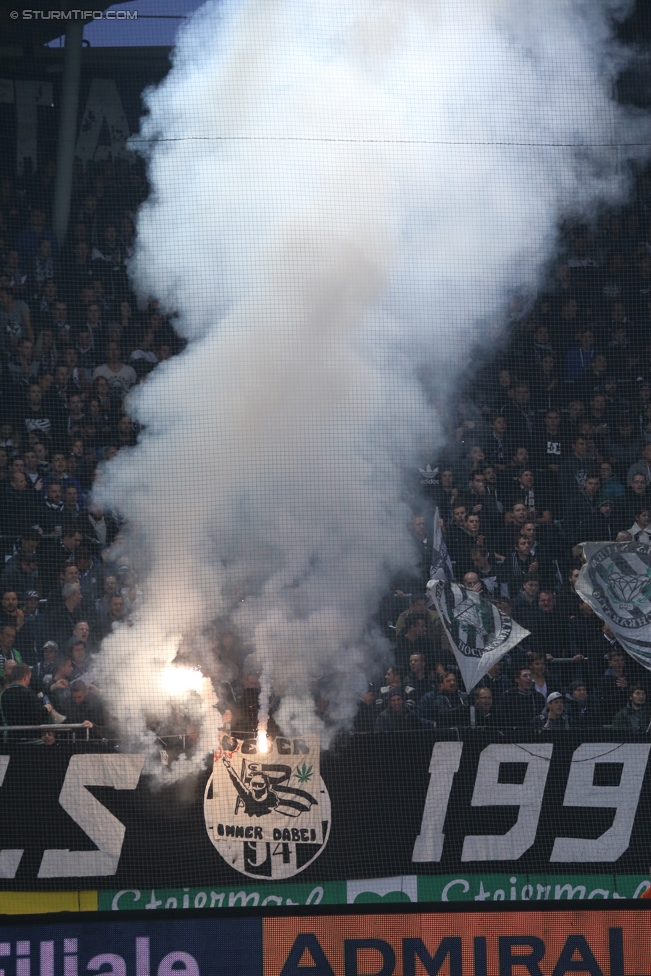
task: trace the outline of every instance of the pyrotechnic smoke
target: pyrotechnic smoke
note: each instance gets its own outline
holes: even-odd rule
[[[132,275],[140,294],[157,296],[190,342],[181,356],[161,366],[130,401],[129,410],[146,428],[138,446],[106,465],[100,499],[128,517],[140,563],[146,565],[146,603],[132,629],[123,628],[104,643],[111,706],[132,735],[142,735],[144,715],[165,697],[158,681],[184,636],[196,637],[218,615],[229,614],[262,660],[264,689],[283,697],[277,719],[286,732],[320,729],[312,694],[325,685],[336,727],[347,724],[383,642],[368,632],[367,623],[394,570],[412,560],[399,472],[433,422],[416,371],[425,365],[438,368],[439,395],[452,390],[478,334],[490,346],[513,290],[538,286],[543,264],[553,253],[559,216],[622,199],[626,191],[626,161],[647,138],[647,121],[612,102],[613,84],[626,56],[613,40],[611,17],[624,15],[629,4],[608,0],[247,0],[205,5],[182,32],[168,77],[148,94],[137,147],[147,155],[151,195],[139,213]]]

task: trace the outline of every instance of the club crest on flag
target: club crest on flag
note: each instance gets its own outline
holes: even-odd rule
[[[646,668],[651,669],[651,546],[636,542],[609,543],[585,543],[583,548],[586,560],[576,584],[576,590],[579,595],[610,628],[626,651]]]
[[[530,633],[503,613],[488,600],[471,590],[455,582],[446,582],[439,580],[428,583],[428,590],[439,613],[463,678],[466,690],[470,691],[495,663]]]
[[[590,560],[587,571],[592,583],[595,598],[605,613],[613,613],[617,616],[619,625],[635,629],[648,625],[651,613],[651,553],[648,547],[638,543],[604,545]]]
[[[447,583],[442,588],[442,604],[440,608],[451,637],[460,653],[467,657],[479,658],[487,651],[492,650],[510,637],[513,622],[488,601],[481,598],[477,593],[455,583]]]

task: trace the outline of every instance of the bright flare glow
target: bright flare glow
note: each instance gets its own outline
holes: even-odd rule
[[[269,743],[266,731],[264,727],[260,727],[258,731],[257,738],[257,748],[260,753],[267,753],[269,750]]]
[[[160,682],[163,689],[168,695],[181,695],[191,690],[199,692],[202,688],[203,675],[199,670],[173,666],[169,666],[162,671],[160,678]]]

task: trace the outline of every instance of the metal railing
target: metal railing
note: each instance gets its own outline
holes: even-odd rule
[[[51,724],[31,725],[0,725],[0,734],[7,732],[26,732],[37,731],[44,732],[48,731],[51,732],[84,730],[86,734],[85,739],[89,741],[91,728],[83,723],[59,724]]]

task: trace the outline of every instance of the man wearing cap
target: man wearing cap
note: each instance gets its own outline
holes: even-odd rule
[[[53,641],[47,641],[41,648],[42,659],[36,663],[32,670],[32,683],[35,691],[38,692],[44,691],[43,682],[46,675],[51,679],[55,666],[55,662],[59,649],[57,643]]]
[[[534,724],[539,728],[546,731],[568,731],[571,727],[571,721],[565,709],[563,697],[560,692],[553,692],[547,696],[545,710],[538,718],[534,720]]]
[[[40,610],[40,594],[37,588],[30,588],[25,595],[25,623],[18,636],[18,644],[24,659],[30,664],[38,659],[38,654],[47,636],[44,630],[44,617]]]

